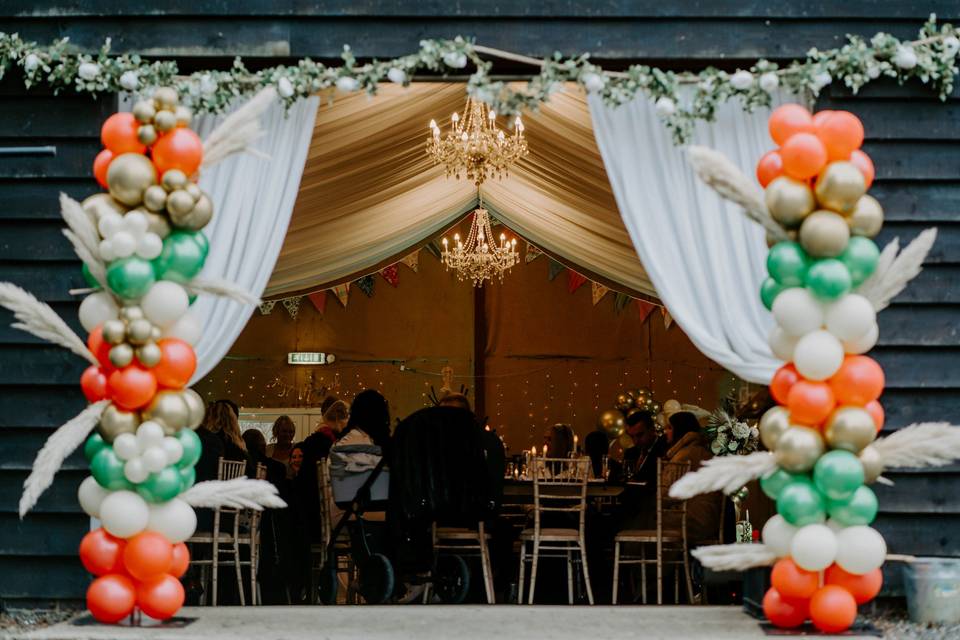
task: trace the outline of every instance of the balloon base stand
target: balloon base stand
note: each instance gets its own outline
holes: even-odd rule
[[[818,636],[841,637],[845,636],[862,637],[883,637],[883,632],[870,623],[858,619],[850,628],[845,631],[837,633],[826,633],[819,630],[809,622],[797,628],[789,629],[784,629],[776,627],[768,622],[761,622],[759,626],[767,636]]]
[[[133,614],[114,624],[102,623],[96,620],[92,615],[88,614],[82,616],[72,621],[71,625],[80,626],[110,626],[167,629],[172,629],[185,628],[194,622],[197,618],[189,617],[179,617],[175,616],[165,620],[157,620],[144,615],[138,611]]]

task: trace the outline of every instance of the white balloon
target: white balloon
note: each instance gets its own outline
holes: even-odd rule
[[[828,518],[824,524],[836,534],[847,526],[833,519]]]
[[[819,571],[825,569],[833,563],[837,555],[838,544],[837,536],[830,528],[823,524],[810,524],[799,529],[791,542],[790,554],[797,565],[809,571]]]
[[[113,210],[102,215],[98,222],[98,230],[102,238],[109,238],[119,231],[123,225],[123,217],[118,213]]]
[[[767,521],[762,530],[762,542],[778,557],[784,557],[790,554],[791,543],[798,528],[787,522],[780,514],[775,514]]]
[[[183,446],[177,438],[168,436],[164,438],[162,445],[163,450],[166,457],[166,462],[168,466],[176,463],[182,458],[183,452]]]
[[[112,243],[110,239],[103,239],[99,245],[99,250],[100,256],[103,261],[108,262],[115,260],[117,257],[112,246]]]
[[[163,337],[172,337],[180,339],[194,346],[201,336],[202,327],[200,322],[192,312],[188,311],[178,320],[172,325],[163,331]]]
[[[159,281],[153,285],[141,301],[141,307],[147,319],[162,328],[171,326],[184,315],[189,307],[189,298],[184,288],[178,284],[168,281]]]
[[[131,433],[123,433],[118,435],[114,438],[113,447],[116,454],[120,459],[126,461],[137,457],[140,452],[137,437]]]
[[[105,498],[100,506],[100,518],[105,529],[111,534],[117,537],[124,538],[132,537],[146,528],[150,513],[147,503],[136,493],[129,491],[117,491],[111,493]]]
[[[807,379],[818,381],[824,380],[834,375],[843,363],[844,355],[843,345],[831,332],[823,330],[818,330],[809,333],[800,338],[794,350],[794,363],[798,372]]]
[[[862,354],[871,350],[875,345],[879,336],[879,329],[876,321],[865,335],[855,340],[843,342],[844,350],[849,354]]]
[[[149,471],[144,464],[143,459],[138,456],[127,461],[124,466],[124,474],[127,480],[132,483],[137,484],[145,481],[149,475]]]
[[[118,308],[111,295],[103,291],[98,291],[87,296],[81,303],[79,309],[79,319],[81,324],[86,331],[90,332],[105,321],[118,318]]]
[[[152,446],[148,448],[141,454],[140,459],[147,470],[153,473],[159,472],[167,466],[167,456],[161,441],[161,446]]]
[[[157,447],[161,446],[165,435],[161,425],[153,421],[145,421],[138,427],[136,437],[138,442],[139,450],[142,453],[153,447]]]
[[[772,311],[778,325],[791,335],[801,336],[821,328],[824,322],[824,317],[822,305],[806,288],[800,287],[785,289],[776,298],[773,304]]]
[[[123,216],[122,223],[122,229],[131,234],[134,238],[138,238],[146,232],[149,226],[149,220],[144,214],[139,211],[134,210],[127,213]]]
[[[158,235],[149,231],[143,235],[139,240],[137,244],[136,252],[139,257],[149,260],[151,260],[159,256],[163,249],[162,241]]]
[[[100,514],[101,504],[110,492],[100,486],[92,476],[89,476],[82,481],[78,490],[78,500],[85,513],[94,518],[99,518]]]
[[[845,528],[837,534],[838,549],[836,555],[836,563],[843,569],[851,574],[860,575],[870,572],[882,565],[886,557],[887,547],[881,534],[869,526],[853,526]]]
[[[109,240],[113,252],[116,258],[126,258],[132,256],[137,246],[137,242],[133,235],[125,231],[117,231]]]
[[[789,362],[793,360],[795,347],[799,339],[798,337],[790,335],[779,326],[774,325],[769,334],[768,338],[768,342],[772,352],[778,359]]]
[[[853,341],[865,336],[876,323],[876,313],[871,302],[863,296],[858,294],[849,294],[826,307],[825,320],[827,329],[835,336],[842,341]]]
[[[170,542],[175,544],[186,540],[192,536],[196,528],[197,522],[196,515],[192,507],[181,499],[175,498],[164,503],[149,505],[149,518],[147,529],[164,535]]]

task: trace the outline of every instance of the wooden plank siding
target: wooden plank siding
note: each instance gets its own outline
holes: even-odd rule
[[[799,0],[789,3],[726,0],[667,3],[651,0],[483,0],[398,2],[387,0],[179,0],[135,6],[120,0],[9,0],[0,4],[2,30],[43,42],[66,36],[76,45],[93,51],[111,36],[114,51],[177,59],[182,68],[228,67],[236,54],[249,57],[253,66],[273,65],[307,55],[320,60],[336,59],[347,42],[358,56],[383,58],[413,52],[422,37],[469,36],[486,45],[532,55],[589,52],[615,69],[636,61],[693,69],[711,64],[728,68],[760,56],[781,60],[803,56],[809,48],[841,45],[847,32],[869,36],[880,30],[912,38],[930,12],[957,23],[960,6],[956,2],[848,1]],[[855,95],[834,86],[820,99],[819,107],[850,109],[863,119],[868,133],[865,148],[878,166],[873,192],[886,207],[887,225],[879,240],[908,240],[928,226],[939,226],[941,235],[922,276],[880,316],[882,335],[875,354],[887,371],[887,431],[921,420],[960,420],[960,340],[956,320],[960,305],[960,89],[942,103],[921,86],[878,83]],[[74,554],[88,521],[74,500],[85,466],[78,454],[71,457],[35,512],[21,522],[15,512],[21,484],[37,450],[53,429],[85,406],[77,382],[83,363],[9,327],[10,314],[0,313],[0,572],[0,605],[43,600],[81,600],[88,580]],[[61,190],[79,198],[98,190],[90,175],[101,121],[114,109],[115,99],[23,89],[15,70],[0,86],[0,146],[53,145],[56,156],[0,157],[0,279],[19,283],[50,303],[77,329],[76,305],[66,290],[82,284],[78,263],[61,234],[56,196]],[[887,473],[897,485],[878,488],[882,510],[877,522],[895,553],[960,554],[960,465],[933,472]],[[516,73],[524,68],[496,66]]]

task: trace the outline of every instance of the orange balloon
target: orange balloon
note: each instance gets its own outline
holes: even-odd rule
[[[772,396],[779,404],[786,405],[790,390],[801,378],[795,367],[792,363],[787,363],[775,372],[770,384],[770,391]]]
[[[182,340],[174,338],[167,338],[161,340],[157,343],[161,351],[161,358],[159,362],[152,370],[158,382],[162,387],[179,389],[185,387],[196,369],[197,362],[195,353],[191,345]]]
[[[872,417],[878,432],[882,430],[885,420],[885,413],[883,408],[879,401],[875,400],[866,404],[864,408]]]
[[[782,105],[773,111],[768,122],[768,126],[771,137],[777,144],[782,146],[789,138],[798,133],[812,133],[814,129],[813,120],[809,111],[801,105],[792,103]]]
[[[147,405],[155,395],[157,388],[157,380],[151,372],[135,365],[131,365],[114,371],[108,376],[108,387],[111,398],[115,404],[128,411],[140,409]]]
[[[875,170],[874,165],[870,157],[860,149],[855,149],[850,156],[850,162],[858,168],[864,176],[866,188],[869,189],[875,177]]]
[[[132,613],[136,600],[136,590],[132,580],[128,577],[116,574],[109,574],[98,578],[91,583],[87,590],[86,597],[87,608],[96,620],[103,623],[116,623]]]
[[[173,545],[172,552],[172,561],[169,573],[177,578],[181,577],[187,572],[189,565],[190,557],[189,550],[183,542]]]
[[[79,551],[81,562],[88,571],[96,576],[121,573],[123,568],[122,557],[126,541],[108,534],[102,527],[86,533],[80,544]]]
[[[779,628],[794,628],[802,625],[808,616],[808,600],[784,598],[775,588],[771,587],[766,593],[763,599],[763,610],[766,617],[773,625]]]
[[[109,353],[112,346],[104,340],[102,334],[102,325],[98,326],[89,334],[87,342],[88,347],[91,352],[101,364],[101,368],[106,372],[110,372],[115,369],[109,358]]]
[[[877,362],[868,356],[860,355],[847,355],[840,368],[829,381],[830,385],[839,404],[849,404],[863,406],[879,398],[883,390],[885,381],[883,370]]]
[[[819,174],[827,162],[827,151],[822,141],[811,133],[797,133],[784,143],[779,152],[783,160],[784,172],[791,177],[801,180],[806,180]]]
[[[801,379],[790,389],[787,405],[790,412],[790,418],[791,422],[812,426],[818,426],[829,417],[836,404],[835,396],[829,385],[824,382],[818,382]]]
[[[141,581],[155,578],[170,571],[173,560],[173,545],[161,534],[149,531],[145,531],[129,539],[124,550],[123,557],[124,565],[131,576]]]
[[[108,189],[107,178],[107,172],[109,165],[115,155],[108,149],[104,149],[96,155],[93,165],[93,169],[94,177],[103,189]]]
[[[869,602],[879,593],[883,583],[882,570],[878,568],[865,574],[859,575],[849,573],[834,563],[826,569],[824,577],[826,584],[833,584],[845,589],[853,595],[855,602],[859,605]]]
[[[826,118],[831,117],[829,116],[835,112],[832,110],[822,110],[817,112],[812,115],[813,131],[815,132],[817,128]]]
[[[847,111],[835,111],[815,124],[815,134],[823,143],[826,149],[829,160],[848,160],[852,152],[860,148],[864,139],[864,128],[858,117]]]
[[[130,112],[120,112],[112,115],[102,124],[101,139],[103,146],[117,155],[130,152],[142,154],[146,152],[146,146],[139,141],[137,134],[140,124]]]
[[[107,377],[104,371],[99,367],[90,365],[83,373],[80,380],[82,390],[86,398],[90,402],[96,402],[107,397],[108,393],[107,382]]]
[[[756,169],[756,175],[758,180],[762,187],[766,187],[771,181],[783,174],[783,161],[777,150],[771,150],[764,155],[758,162]]]
[[[155,142],[152,148],[152,159],[160,175],[171,169],[179,169],[189,176],[196,172],[202,162],[203,148],[200,138],[191,130],[187,128],[176,128],[162,136]]]
[[[164,574],[155,578],[140,583],[136,590],[136,603],[145,614],[154,619],[162,620],[172,617],[183,605],[185,597],[184,588],[178,579],[168,574]]]
[[[771,583],[778,593],[787,598],[807,600],[819,589],[819,574],[815,571],[809,571],[801,568],[788,556],[777,561],[771,572]]]
[[[826,633],[836,633],[844,631],[852,625],[857,615],[857,605],[853,595],[848,591],[840,586],[829,584],[820,588],[811,599],[809,605],[810,616],[814,626]]]

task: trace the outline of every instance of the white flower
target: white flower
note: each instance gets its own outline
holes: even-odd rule
[[[591,72],[586,74],[582,78],[582,82],[585,89],[590,93],[595,93],[600,91],[604,88],[606,81],[603,75]]]
[[[822,71],[814,76],[811,82],[811,88],[816,92],[818,92],[825,87],[830,84],[833,80],[832,76],[827,71]]]
[[[759,84],[762,90],[768,93],[770,93],[779,87],[779,76],[774,72],[767,72],[762,74],[759,80]]]
[[[133,91],[137,89],[139,85],[139,77],[137,72],[133,70],[128,70],[122,74],[119,80],[121,87],[128,91]]]
[[[871,79],[877,79],[881,73],[881,69],[879,65],[874,63],[872,63],[867,66],[866,72],[867,76]]]
[[[751,72],[744,70],[739,70],[735,73],[734,73],[730,80],[731,85],[736,89],[742,91],[747,90],[752,86],[754,79],[753,75]]]
[[[948,36],[943,41],[944,52],[943,53],[946,58],[953,58],[960,50],[960,40],[955,36]]]
[[[709,77],[702,80],[698,83],[698,87],[701,91],[706,92],[711,92],[714,88],[714,78]]]
[[[89,62],[80,63],[78,70],[78,74],[81,79],[89,81],[96,79],[100,72],[100,67],[97,63]]]
[[[200,79],[199,88],[201,93],[207,95],[212,94],[217,91],[218,85],[217,81],[209,74],[205,74]]]
[[[344,76],[336,79],[336,86],[338,90],[347,93],[355,91],[358,86],[358,82],[355,78],[348,76]]]
[[[387,78],[392,82],[398,84],[402,84],[406,82],[407,78],[407,73],[402,69],[397,67],[393,67],[388,70],[387,74]]]
[[[460,52],[452,51],[443,55],[443,60],[446,65],[453,68],[464,68],[467,63],[467,58],[465,54]]]
[[[917,56],[912,47],[900,45],[897,49],[892,59],[894,64],[898,67],[905,70],[913,69],[918,64]]]
[[[32,53],[28,54],[24,60],[24,68],[26,72],[31,73],[35,71],[39,68],[40,64],[40,57]]]
[[[286,77],[281,77],[277,84],[277,90],[279,95],[284,98],[290,98],[294,93],[294,88],[290,80]]]
[[[676,113],[676,105],[673,99],[663,96],[656,101],[655,105],[655,109],[658,115],[662,117],[669,117]]]
[[[738,422],[733,424],[732,428],[732,432],[734,436],[738,439],[742,440],[748,438],[750,434],[749,426],[742,422]]]

